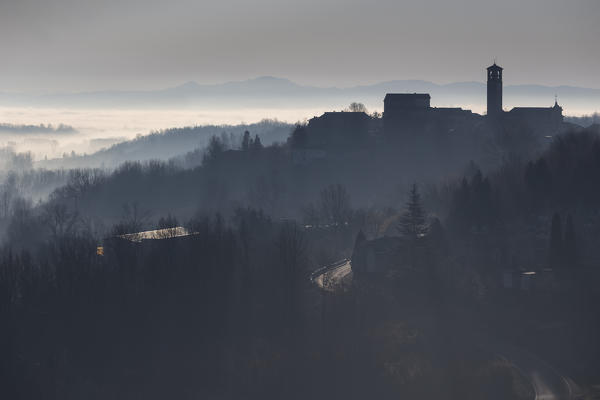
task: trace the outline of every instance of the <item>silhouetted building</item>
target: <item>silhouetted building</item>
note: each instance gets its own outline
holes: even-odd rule
[[[431,107],[431,96],[427,93],[387,93],[384,99],[384,111],[381,119],[371,117],[363,112],[327,112],[320,116],[311,119],[303,132],[298,133],[296,140],[292,141],[294,163],[303,164],[333,154],[337,149],[360,148],[371,140],[385,143],[400,144],[407,149],[434,145],[447,146],[452,143],[465,147],[475,140],[472,136],[482,125],[485,120],[481,115],[459,108]],[[517,107],[508,112],[503,112],[503,68],[495,63],[487,68],[487,112],[488,128],[499,128],[515,130],[526,129],[540,136],[550,137],[563,131],[567,128],[563,122],[562,109],[556,101],[553,107]]]
[[[430,108],[430,94],[419,94],[415,93],[411,94],[399,93],[387,93],[384,99],[384,116],[391,117],[400,112],[413,112],[421,110],[425,110]]]
[[[499,66],[494,61],[494,64],[487,68],[487,115],[490,117],[497,117],[503,114],[502,105],[502,74],[503,68]]]
[[[304,147],[308,149],[330,149],[351,147],[363,145],[366,141],[371,126],[372,118],[364,112],[325,112],[323,115],[310,119],[306,127],[306,138]]]
[[[559,133],[564,130],[563,121],[562,109],[555,100],[554,107],[516,107],[508,112],[504,112],[502,108],[502,90],[503,92],[502,74],[503,68],[494,63],[493,65],[487,68],[487,114],[490,119],[496,123],[501,119],[513,126],[518,126],[526,129],[540,136],[552,136]]]
[[[563,117],[562,113],[563,109],[558,104],[556,100],[553,107],[515,107],[504,115],[509,120],[520,124],[526,128],[537,134],[548,136],[552,136],[561,132],[562,131]]]
[[[384,103],[383,123],[385,136],[392,140],[401,138],[406,139],[415,138],[423,135],[427,133],[445,133],[458,128],[465,123],[471,123],[479,116],[468,110],[464,110],[460,108],[439,108],[430,106],[430,95],[414,93],[413,94],[395,93],[389,93],[385,96]]]

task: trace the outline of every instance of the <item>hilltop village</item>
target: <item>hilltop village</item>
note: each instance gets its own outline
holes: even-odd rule
[[[388,147],[402,147],[417,150],[420,144],[429,145],[443,144],[445,149],[449,151],[456,145],[459,149],[465,150],[484,137],[492,137],[507,131],[516,132],[526,141],[542,145],[554,136],[575,127],[563,121],[562,109],[556,100],[552,107],[516,107],[506,112],[502,106],[502,68],[495,63],[487,69],[487,115],[482,115],[460,108],[431,107],[431,95],[424,93],[388,93],[384,99],[384,115],[370,115],[363,111],[338,111],[326,112],[321,116],[310,119],[306,125],[296,129],[291,139],[294,163],[301,164],[327,157],[333,153],[363,148],[370,145]]]

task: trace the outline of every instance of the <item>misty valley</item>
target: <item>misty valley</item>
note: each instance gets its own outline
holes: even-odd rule
[[[379,92],[375,109],[358,102],[293,123],[267,118],[254,123],[159,125],[139,135],[80,132],[77,124],[0,123],[0,128],[0,238],[0,398],[15,399],[592,399],[600,397],[600,130],[598,114],[565,116],[558,97],[544,107],[503,107],[503,69],[495,63],[487,69],[487,109],[482,114],[458,107],[436,107],[436,93]]]

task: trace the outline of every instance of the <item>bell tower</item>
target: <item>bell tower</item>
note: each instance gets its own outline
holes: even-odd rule
[[[502,74],[503,68],[499,66],[494,62],[494,64],[487,68],[487,115],[490,117],[497,117],[501,115],[503,111],[502,108]]]

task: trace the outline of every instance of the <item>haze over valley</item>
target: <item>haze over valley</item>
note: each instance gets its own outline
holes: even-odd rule
[[[143,91],[113,91],[48,94],[42,95],[6,93],[0,95],[0,122],[21,127],[20,131],[0,127],[0,145],[12,147],[17,152],[32,151],[35,160],[59,158],[72,152],[90,154],[116,143],[169,128],[208,125],[233,125],[258,122],[264,119],[274,119],[291,124],[307,120],[330,110],[341,110],[354,101],[364,103],[370,112],[383,112],[382,95],[388,92],[423,92],[432,94],[432,105],[440,107],[460,107],[480,113],[485,113],[485,84],[476,81],[441,85],[425,81],[401,80],[346,88],[303,86],[285,79],[270,77],[262,77],[243,81],[206,85],[190,82],[170,89]],[[567,116],[592,115],[600,109],[600,90],[565,86],[518,85],[505,87],[505,108],[516,105],[531,106],[548,106],[558,96]],[[64,129],[49,129],[43,132],[32,128],[41,124],[69,128],[69,133]],[[207,144],[205,138],[199,141],[198,145]]]
[[[600,400],[600,52],[600,3],[596,0],[305,0],[208,1],[180,0],[4,0],[0,2],[0,330],[0,399],[21,400],[198,400],[395,400]]]

